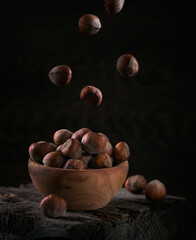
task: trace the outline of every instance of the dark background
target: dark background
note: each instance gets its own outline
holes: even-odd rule
[[[195,3],[188,1],[154,1],[150,0],[126,1],[123,9],[118,15],[109,15],[104,8],[102,0],[98,1],[82,0],[68,0],[43,3],[39,1],[10,1],[1,6],[1,40],[2,40],[0,56],[1,60],[0,70],[1,74],[0,125],[0,185],[11,186],[17,186],[30,181],[27,168],[28,154],[28,148],[31,143],[39,140],[52,141],[53,134],[57,129],[66,128],[73,131],[85,126],[95,131],[105,133],[114,145],[119,141],[125,141],[129,144],[131,151],[129,175],[139,173],[144,175],[148,181],[156,178],[160,180],[166,185],[168,194],[186,197],[193,206],[196,202],[194,198],[195,188],[195,169],[193,165],[196,156],[195,141],[195,122],[196,118],[194,101],[195,89],[194,53],[193,48],[195,43],[194,28]],[[140,73],[134,79],[125,79],[118,74],[115,66],[118,57],[126,52],[135,56],[140,66]],[[48,73],[53,66],[64,64],[70,65],[73,72],[72,80],[66,88],[58,88],[51,83],[48,77]],[[103,27],[96,35],[87,36],[80,33],[77,24],[80,17],[87,13],[93,13],[99,17]],[[80,91],[86,85],[93,85],[101,89],[103,94],[103,101],[100,107],[94,109],[83,104],[79,98]]]

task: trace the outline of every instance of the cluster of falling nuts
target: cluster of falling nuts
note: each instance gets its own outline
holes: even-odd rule
[[[116,67],[118,71],[123,77],[128,78],[132,78],[138,73],[139,69],[139,65],[136,59],[133,55],[129,54],[124,54],[117,59]],[[59,87],[63,87],[67,86],[70,82],[72,77],[72,72],[71,68],[67,65],[60,65],[52,68],[49,74],[49,78],[53,84]],[[92,14],[86,14],[79,18],[78,27],[81,33],[89,35],[93,35],[97,33],[101,28],[101,21],[96,15]],[[93,86],[85,86],[81,91],[80,95],[80,99],[86,104],[92,106],[99,106],[101,103],[103,98],[101,90]],[[123,7],[125,0],[104,0],[104,5],[108,13],[113,14],[119,13]]]
[[[55,132],[53,136],[54,143],[49,143],[42,141],[31,144],[29,148],[29,154],[31,159],[37,162],[42,163],[46,166],[58,168],[69,169],[75,169],[79,170],[91,168],[97,169],[100,168],[109,168],[122,162],[127,160],[130,155],[129,145],[125,142],[119,142],[113,147],[109,140],[107,136],[102,133],[96,133],[87,128],[82,128],[73,133],[66,129],[61,129]]]
[[[145,196],[150,200],[154,200],[152,201],[164,199],[166,195],[166,189],[163,183],[160,181],[156,179],[149,182],[148,183],[143,175],[137,174],[138,175],[133,175],[127,178],[127,179],[124,185],[127,190],[135,194],[142,193],[143,191],[145,192]]]

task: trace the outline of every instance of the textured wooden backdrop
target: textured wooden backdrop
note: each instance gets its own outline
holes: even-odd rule
[[[194,95],[195,91],[193,84],[195,79],[193,69],[194,64],[193,60],[194,52],[192,47],[194,42],[193,19],[195,12],[195,4],[187,1],[182,4],[177,1],[126,1],[123,10],[117,15],[108,15],[103,6],[103,1],[81,1],[65,0],[44,4],[37,1],[10,1],[2,6],[2,18],[1,39],[3,43],[1,47],[1,77],[0,152],[0,185],[10,185],[14,186],[30,181],[27,169],[28,147],[32,142],[40,140],[51,141],[54,131],[61,128],[67,128],[74,131],[82,127],[88,127],[95,131],[102,132],[108,135],[114,145],[121,140],[125,141],[129,144],[131,151],[129,174],[142,173],[149,180],[157,178],[164,182],[169,194],[187,197],[194,204],[194,192],[195,174],[193,164],[196,155],[195,144],[195,116]],[[133,80],[125,79],[118,74],[115,67],[117,58],[123,53],[131,53],[137,58],[140,65],[140,72]],[[52,67],[60,64],[67,64],[73,69],[73,77],[69,86],[65,88],[55,87],[49,80],[47,74]],[[87,13],[93,13],[100,17],[102,24],[102,28],[98,34],[93,36],[85,36],[79,33],[77,23],[81,15]],[[80,89],[88,84],[100,87],[103,93],[103,104],[98,108],[94,109],[84,105],[79,99]]]

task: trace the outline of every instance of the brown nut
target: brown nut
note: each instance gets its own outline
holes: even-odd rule
[[[64,164],[63,168],[66,169],[76,169],[80,170],[85,169],[85,167],[84,162],[78,159],[70,159]]]
[[[59,217],[64,216],[66,215],[67,205],[66,201],[62,198],[55,194],[51,194],[42,199],[42,201],[40,203],[40,208],[41,212],[48,216],[53,217]]]
[[[135,76],[138,73],[139,69],[139,65],[135,57],[129,54],[124,54],[118,58],[116,66],[119,73],[123,76],[127,78],[131,78]]]
[[[138,175],[134,175],[130,177],[128,177],[125,183],[125,187],[129,192],[136,193],[140,193],[144,191],[142,190],[145,190],[147,182],[144,176],[137,174]]]
[[[64,164],[65,160],[60,152],[56,151],[55,152],[51,152],[45,155],[42,161],[44,165],[57,168],[63,167],[61,166]]]
[[[55,150],[57,148],[56,144],[50,142],[49,144],[54,147]]]
[[[110,141],[108,137],[104,134],[102,133],[98,133],[104,136],[108,142]]]
[[[49,144],[53,146],[55,150],[57,147],[54,143],[52,143],[50,142]],[[48,143],[45,141],[39,141],[36,143]]]
[[[148,199],[153,200],[159,200],[165,198],[166,194],[166,189],[163,183],[156,179],[157,180],[153,180],[148,183],[145,190],[145,194]]]
[[[76,159],[80,158],[80,157],[82,154],[82,147],[80,142],[76,139],[68,139],[61,147],[61,151],[63,155],[63,156]]]
[[[103,97],[101,91],[97,88],[93,86],[88,86],[84,87],[81,91],[80,95],[80,99],[86,104],[90,105],[91,106],[99,106],[101,104]]]
[[[91,130],[87,128],[82,128],[78,130],[79,131],[74,132],[71,138],[74,138],[78,140],[79,141],[81,141],[82,137],[87,133],[92,131]]]
[[[105,153],[102,153],[93,158],[92,165],[93,168],[108,168],[112,167],[112,161],[109,155]]]
[[[91,163],[93,158],[93,155],[91,154],[81,154],[83,155],[79,158],[82,162],[83,161],[85,168],[87,168],[91,167]]]
[[[104,0],[104,5],[108,13],[112,14],[116,14],[120,12],[124,5],[125,0]]]
[[[54,143],[58,146],[64,143],[70,138],[71,138],[71,137],[73,133],[70,131],[66,129],[61,129],[57,131],[56,131],[53,136]]]
[[[118,142],[114,148],[113,153],[113,155],[115,160],[118,160],[123,161],[127,160],[130,155],[130,152],[128,144],[124,142],[119,142],[119,144]]]
[[[49,78],[53,84],[59,87],[63,87],[68,85],[70,81],[72,76],[72,72],[69,66],[65,65],[58,65],[60,66],[55,66],[49,73]]]
[[[61,148],[63,144],[60,144],[56,149],[56,151],[61,152]]]
[[[91,35],[95,34],[99,31],[101,27],[101,23],[99,18],[95,15],[91,14],[86,14],[82,16],[79,20],[78,25],[80,32]]]
[[[93,154],[98,154],[103,152],[105,148],[106,144],[106,138],[102,135],[98,133],[88,132],[83,137],[81,141],[83,148],[86,152]]]
[[[50,152],[55,151],[56,148],[52,145],[49,143],[42,141],[40,142],[34,143],[30,145],[29,150],[29,154],[32,160],[37,161],[35,162],[39,162],[46,154]]]
[[[113,150],[112,144],[108,141],[107,140],[105,148],[103,152],[109,154],[107,155],[112,156]]]

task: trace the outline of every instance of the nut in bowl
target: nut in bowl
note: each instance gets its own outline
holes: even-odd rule
[[[42,196],[46,196],[50,194],[56,194],[66,200],[68,210],[93,210],[101,208],[107,205],[115,194],[117,193],[122,186],[127,176],[129,166],[128,161],[124,161],[119,164],[115,166],[110,168],[94,169],[76,170],[72,169],[65,169],[49,167],[41,164],[29,158],[28,167],[29,173],[33,183],[36,188]]]

